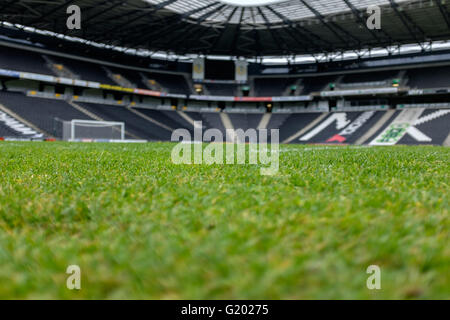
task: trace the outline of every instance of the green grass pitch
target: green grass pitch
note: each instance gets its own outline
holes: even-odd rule
[[[154,144],[136,145],[0,142],[0,298],[114,299],[119,298],[181,299],[357,299],[450,298],[450,233],[449,210],[450,149],[437,147],[394,147],[390,148],[280,146],[280,172],[274,176],[260,176],[258,166],[244,165],[173,165],[170,160],[172,144]],[[72,292],[66,288],[66,267],[73,264],[81,266],[82,290]],[[366,268],[374,264],[381,267],[381,290],[368,291]]]

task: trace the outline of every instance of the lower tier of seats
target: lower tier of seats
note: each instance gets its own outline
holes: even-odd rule
[[[413,145],[442,145],[450,140],[450,109],[436,109],[412,108],[400,110],[347,112],[277,114],[249,114],[237,113],[164,111],[115,105],[87,103],[32,97],[19,93],[0,91],[0,137],[32,137],[38,135],[62,139],[62,121],[81,120],[95,120],[123,122],[125,126],[127,139],[141,139],[149,141],[171,141],[173,130],[184,129],[194,133],[194,122],[201,122],[203,131],[207,129],[217,129],[226,137],[226,129],[256,130],[260,129],[279,130],[279,142],[301,144],[321,144],[392,145],[396,144]]]

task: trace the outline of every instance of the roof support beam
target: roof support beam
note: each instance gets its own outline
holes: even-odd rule
[[[231,48],[233,52],[235,52],[237,48],[237,45],[239,38],[241,30],[241,27],[245,10],[244,8],[241,8],[241,11],[238,23],[233,37],[233,41],[231,43]]]
[[[0,8],[0,12],[7,8],[11,5],[18,2],[16,1],[18,0],[12,0],[6,3],[2,6]]]
[[[442,0],[435,0],[436,3],[443,17],[446,22],[449,29],[450,29],[450,14],[447,10],[445,6],[443,5]]]
[[[421,42],[414,31],[418,31],[423,36],[425,35],[424,34],[423,30],[414,23],[406,14],[406,13],[402,12],[398,9],[399,5],[394,1],[396,0],[389,0],[390,4],[394,11],[410,34],[419,45],[423,48],[422,41]]]
[[[143,10],[146,12],[145,13],[138,16],[132,19],[131,19],[127,22],[119,25],[114,28],[111,29],[106,31],[105,34],[107,34],[121,30],[126,26],[135,23],[141,19],[146,17],[150,14],[155,13],[158,11],[171,4],[178,1],[179,0],[167,0],[155,6],[151,7],[149,11]],[[142,10],[133,10],[135,11],[131,11],[128,15],[129,15],[137,13],[142,13]],[[120,16],[116,18],[121,18],[125,15],[120,15],[122,16]]]
[[[136,45],[140,45],[155,38],[159,38],[163,35],[166,35],[178,29],[179,25],[185,21],[183,20],[197,13],[207,9],[221,4],[220,2],[215,2],[204,6],[187,12],[180,16],[173,16],[170,21],[167,21],[166,26],[157,30],[156,32],[149,33],[144,37],[140,36],[139,39],[136,38],[132,40],[140,40]],[[165,2],[169,2],[171,3],[179,0],[169,0]],[[214,12],[214,9],[208,13]],[[194,26],[198,26],[195,23]],[[193,27],[191,25],[190,29]]]
[[[259,34],[257,30],[255,29],[253,29],[253,35],[255,42],[254,47],[255,45],[256,55],[258,56],[262,56],[262,47]]]
[[[278,36],[274,30],[271,26],[270,22],[260,7],[257,8],[259,13],[263,18],[263,21],[264,19],[266,25],[266,29],[268,30],[272,37],[274,41],[277,46],[282,52],[286,50],[285,46],[281,43],[278,37]]]
[[[214,42],[210,48],[211,51],[215,49],[223,37],[227,29],[227,26],[224,26]],[[235,14],[238,9],[238,7],[235,7],[232,11],[230,15],[227,17],[226,21],[230,21]]]
[[[301,42],[300,41],[293,30],[295,29],[301,32],[302,36],[306,38],[306,43],[302,38],[303,45],[308,44],[306,45],[311,45],[318,49],[322,50],[324,48],[317,45],[315,41],[320,41],[331,48],[331,44],[313,33],[309,31],[305,28],[298,26],[294,26],[294,23],[289,19],[277,11],[272,8],[271,6],[266,7],[274,14],[280,18],[288,27],[283,29],[297,42]]]
[[[321,22],[325,27],[329,30],[340,40],[348,46],[350,46],[349,45],[346,39],[342,38],[342,36],[334,29],[337,29],[348,36],[349,37],[359,45],[360,44],[360,40],[355,38],[354,36],[350,34],[345,30],[336,24],[332,22],[328,23],[323,15],[319,12],[307,2],[304,0],[299,0],[302,4],[310,10]]]
[[[207,12],[201,16],[197,19],[197,23],[190,26],[183,32],[178,36],[174,38],[170,39],[170,42],[175,45],[173,46],[175,47],[177,46],[180,39],[187,40],[192,33],[192,30],[201,25],[202,21],[203,22],[209,17],[214,14],[216,14],[214,10],[210,10],[212,11]],[[216,10],[221,10],[227,5],[220,5]],[[206,28],[204,28],[204,31],[201,36],[202,36],[209,30]]]
[[[370,28],[366,28],[366,21],[362,18],[361,13],[353,4],[351,1],[347,0],[343,0],[347,6],[351,9],[352,12],[355,16],[358,21],[363,25],[364,29],[366,29],[377,42],[382,46],[380,38],[378,37],[374,31],[369,29]],[[383,30],[382,32],[386,35],[387,35]],[[389,35],[388,38],[390,38]]]
[[[89,17],[83,20],[83,27],[89,26],[90,24],[86,22],[88,22],[100,16],[105,14],[118,7],[126,3],[126,0],[118,3],[114,3],[108,7]],[[93,9],[93,8],[102,6],[102,5],[110,3],[112,1],[104,1],[103,3],[99,4],[89,9]]]
[[[386,28],[379,30],[364,30],[367,16],[364,5],[358,6],[358,0],[292,0],[288,3],[257,6],[240,6],[230,5],[218,0],[154,0],[149,2],[136,0],[2,0],[0,6],[0,20],[13,24],[5,33],[9,34],[21,30],[19,37],[34,39],[43,43],[47,43],[46,37],[25,27],[29,27],[55,32],[54,38],[69,34],[74,37],[80,37],[82,43],[98,42],[106,47],[115,46],[152,50],[164,50],[170,52],[186,52],[204,54],[223,54],[248,56],[253,54],[270,55],[287,55],[358,50],[365,48],[384,47],[388,49],[393,46],[409,43],[418,43],[424,50],[428,50],[430,41],[449,39],[450,21],[449,0],[425,0],[403,1],[387,0],[382,8],[386,16],[385,20]],[[65,8],[72,4],[78,4],[82,7],[83,17],[83,29],[68,31],[65,25]],[[427,19],[435,24],[427,24]]]
[[[31,24],[38,23],[36,22],[41,22],[41,19],[47,17],[52,14],[68,6],[72,3],[76,1],[77,0],[66,0],[66,1],[62,3],[58,6],[55,8],[44,13],[42,13],[40,17],[35,19],[31,21]]]

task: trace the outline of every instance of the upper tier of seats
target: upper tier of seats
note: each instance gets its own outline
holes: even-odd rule
[[[281,96],[288,87],[290,85],[295,83],[297,79],[289,78],[256,78],[254,82],[255,88],[255,92],[257,96]]]
[[[435,88],[439,88],[450,87],[450,66],[446,66],[442,67],[428,68],[416,69],[412,69],[407,72],[408,84],[409,87],[419,89]]]
[[[218,96],[237,96],[237,85],[233,84],[228,84],[212,83],[208,83],[204,85],[204,86],[209,94],[211,95]]]
[[[338,77],[339,76],[322,76],[320,77],[313,77],[305,79],[303,83],[303,89],[302,94],[309,94],[313,92],[317,92],[324,91],[328,89],[329,84],[335,82]]]
[[[399,72],[395,70],[390,70],[388,71],[371,72],[367,72],[352,74],[347,74],[342,78],[341,83],[346,84],[370,83],[383,82],[388,82],[394,80],[398,76]]]
[[[175,94],[191,94],[191,90],[190,90],[185,78],[181,75],[172,74],[150,73],[146,73],[146,75],[150,80],[154,80],[162,86],[164,90],[170,93]]]
[[[54,75],[52,71],[46,66],[46,63],[42,56],[36,53],[28,51],[11,48],[0,46],[0,68],[17,71],[34,73],[48,75]]]
[[[123,77],[134,85],[135,88],[146,89],[150,89],[149,85],[145,83],[144,79],[141,74],[140,72],[132,70],[128,70],[120,68],[110,67],[109,68],[113,74],[117,74]]]
[[[337,89],[346,88],[368,87],[390,86],[392,80],[401,77],[401,86],[405,85],[415,89],[437,88],[450,87],[450,65],[441,67],[431,67],[405,70],[371,71],[353,74],[321,76],[322,75],[303,77],[286,77],[264,78],[256,76],[254,80],[254,88],[250,91],[257,96],[307,95],[312,93],[330,89],[329,84],[334,83]],[[56,64],[60,64],[79,79],[113,85],[121,85],[112,75],[119,75],[124,78],[124,82],[135,88],[159,90],[174,94],[184,94],[189,95],[193,93],[190,84],[187,79],[188,75],[156,72],[145,72],[109,66],[105,67],[100,64],[51,55],[46,57]],[[50,75],[54,75],[47,62],[40,53],[18,49],[0,46],[0,68],[12,70]],[[239,96],[238,85],[205,84],[206,92],[211,95],[230,96]]]
[[[110,78],[109,78],[106,72],[100,65],[88,62],[78,60],[74,60],[66,58],[54,57],[50,57],[55,61],[63,65],[67,68],[73,73],[79,76],[80,79],[90,81],[104,83],[102,84],[118,85]]]

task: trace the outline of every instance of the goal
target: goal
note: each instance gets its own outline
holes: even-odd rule
[[[82,120],[73,120],[64,122],[63,127],[63,139],[69,141],[92,140],[125,140],[125,124],[122,122],[110,122],[104,121]]]

